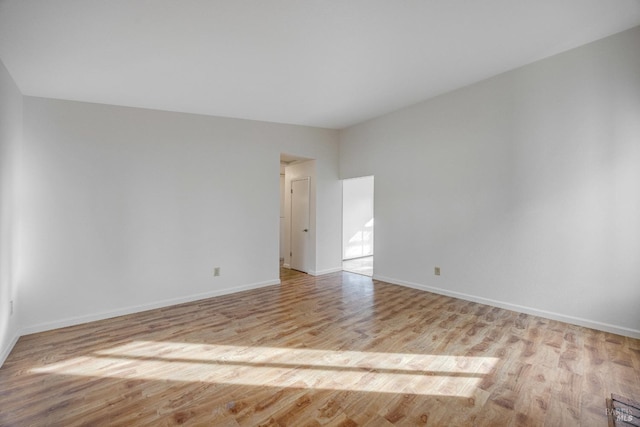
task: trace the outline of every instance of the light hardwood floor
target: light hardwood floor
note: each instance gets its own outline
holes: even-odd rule
[[[436,426],[509,425],[606,426],[605,398],[615,393],[640,401],[640,341],[612,334],[374,281],[364,276],[343,272],[317,277],[283,269],[282,285],[259,289],[22,337],[0,370],[0,426],[47,425],[311,425],[431,425]]]

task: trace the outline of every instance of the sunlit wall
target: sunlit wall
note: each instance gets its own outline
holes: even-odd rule
[[[376,181],[376,278],[639,337],[640,333],[640,135],[640,27],[632,29],[503,74],[340,132],[340,159],[341,179],[374,174]],[[441,267],[442,276],[434,276],[434,266]]]

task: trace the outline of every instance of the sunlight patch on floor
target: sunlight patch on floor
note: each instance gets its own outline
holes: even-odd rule
[[[498,359],[493,357],[476,357],[330,350],[241,346],[168,342],[134,341],[125,345],[33,369],[33,373],[40,373],[115,378],[205,382],[257,386],[302,388],[450,396],[471,397],[482,378],[493,371]]]

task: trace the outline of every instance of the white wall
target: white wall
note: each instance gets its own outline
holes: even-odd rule
[[[374,209],[374,177],[370,176],[343,180],[343,259],[349,259],[373,255],[374,251],[374,229],[373,225]]]
[[[18,336],[17,314],[20,308],[13,283],[14,276],[15,252],[17,241],[15,232],[16,196],[16,168],[18,161],[20,144],[22,137],[22,95],[2,62],[0,62],[0,367],[16,341]],[[14,300],[14,313],[12,316],[10,305]]]
[[[638,27],[342,131],[340,135],[341,178],[376,175],[376,278],[422,288],[634,336],[640,337],[640,94],[640,31]],[[433,266],[442,267],[442,276],[434,277]]]
[[[317,159],[318,230],[317,264],[340,264],[340,221],[340,211],[329,207],[320,207],[320,203],[339,205],[341,195],[337,167],[337,133],[331,130],[37,98],[25,97],[24,108],[25,129],[21,187],[20,265],[17,273],[19,296],[24,306],[19,315],[25,333],[176,302],[279,282],[279,182],[280,152],[285,152]],[[213,267],[221,266],[221,277],[213,277]]]
[[[338,156],[338,149],[334,152],[324,152],[327,161],[321,161],[321,157],[313,156],[316,161],[316,182],[315,186],[316,196],[316,217],[315,222],[316,238],[316,268],[314,274],[319,275],[342,270],[341,243],[341,221],[342,211],[341,200],[342,186],[338,176],[339,163]]]

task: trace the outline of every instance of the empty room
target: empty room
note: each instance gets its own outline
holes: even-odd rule
[[[337,1],[249,0],[0,0],[0,426],[152,425],[289,426],[606,426],[640,426],[640,0]],[[367,196],[350,196],[349,184],[367,182]],[[348,205],[361,203],[367,210],[354,214]]]

